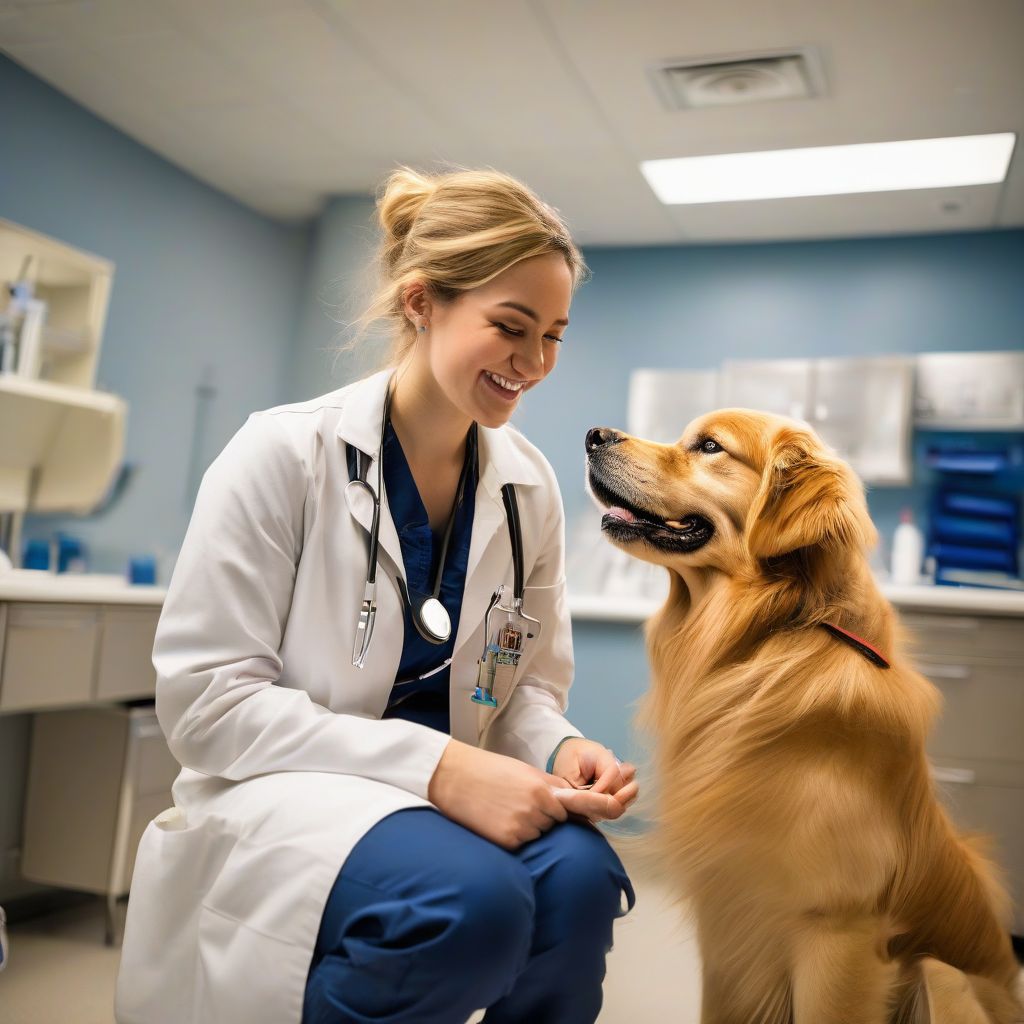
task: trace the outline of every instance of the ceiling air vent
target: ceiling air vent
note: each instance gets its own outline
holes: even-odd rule
[[[684,61],[666,61],[650,70],[663,106],[671,110],[734,105],[784,99],[815,97],[823,91],[819,66],[812,53],[806,50],[765,55]]]

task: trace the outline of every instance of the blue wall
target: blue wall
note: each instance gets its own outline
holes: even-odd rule
[[[374,262],[378,233],[374,223],[375,203],[370,197],[337,197],[329,202],[313,228],[295,341],[292,348],[284,401],[300,401],[342,386],[373,368],[383,351],[371,334],[355,348],[345,349],[344,344],[351,336],[346,324],[356,318],[369,303],[377,280]]]
[[[0,216],[114,261],[116,267],[96,386],[123,396],[129,404],[125,457],[139,466],[121,500],[101,516],[61,520],[43,516],[27,522],[25,535],[42,535],[61,525],[88,540],[95,570],[120,573],[131,552],[175,553],[185,530],[197,477],[251,410],[276,404],[284,393],[308,246],[308,229],[279,225],[203,184],[96,117],[0,55],[0,95],[4,96],[2,156],[0,160]],[[216,389],[196,437],[197,386],[204,380]],[[194,445],[197,473],[188,471]]]

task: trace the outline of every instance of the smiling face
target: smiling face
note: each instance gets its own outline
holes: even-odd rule
[[[772,557],[814,542],[815,515],[836,508],[837,523],[842,516],[862,526],[862,511],[856,502],[860,486],[847,467],[829,453],[809,428],[785,418],[749,410],[725,409],[695,419],[675,444],[658,444],[605,428],[595,428],[587,434],[587,485],[596,502],[605,510],[601,530],[614,543],[640,559],[674,568],[716,568],[731,574],[752,556],[760,557],[756,545],[766,540],[764,557]],[[794,482],[800,487],[815,486],[814,507],[793,512],[807,528],[806,535],[796,533],[789,524],[774,523],[776,495],[797,492]],[[773,538],[761,538],[772,519]]]
[[[466,417],[488,427],[499,427],[509,420],[524,392],[537,386],[554,368],[568,319],[573,277],[563,256],[553,253],[519,261],[485,284],[465,292],[450,302],[431,301],[426,296],[411,294],[406,301],[406,309],[414,323],[427,322],[428,330],[418,339],[413,358],[427,369],[441,396]]]

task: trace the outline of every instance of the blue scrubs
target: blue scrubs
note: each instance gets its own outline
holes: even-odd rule
[[[395,812],[372,827],[349,855],[329,895],[311,963],[304,1003],[303,1024],[462,1024],[474,1010],[488,1007],[485,1024],[593,1024],[600,1010],[606,953],[611,949],[613,921],[634,905],[633,889],[620,861],[596,827],[572,821],[557,825],[537,839],[510,853],[426,807]],[[428,593],[441,537],[435,537],[397,437],[389,424],[384,438],[384,474],[389,506],[398,530],[409,588]],[[449,670],[415,683],[399,682],[436,666],[450,656],[454,638],[446,645],[431,645],[416,634],[407,609],[401,665],[385,717],[400,717],[448,732]],[[468,476],[462,507],[457,512],[443,574],[441,598],[452,619],[452,639],[457,628],[471,537],[476,480],[475,471]],[[350,453],[350,475],[355,475],[354,454]]]

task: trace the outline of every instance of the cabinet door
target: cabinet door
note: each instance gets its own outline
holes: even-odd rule
[[[156,627],[160,612],[158,608],[141,608],[118,606],[108,606],[103,609],[102,627],[95,699],[103,701],[135,699],[154,696],[155,688],[155,671],[152,664],[152,652]]]
[[[633,372],[630,377],[627,418],[627,432],[635,436],[662,443],[672,443],[678,440],[684,429],[693,419],[720,407],[720,375],[717,370],[659,370],[641,369]]]
[[[812,364],[810,360],[767,360],[763,361],[729,361],[724,364],[722,374],[723,406],[753,409],[786,416],[800,420],[810,419],[810,407]]]
[[[839,359],[817,360],[814,365],[813,402],[810,418],[819,435],[853,466],[864,481],[874,483],[903,484],[911,481],[911,413],[913,389],[913,363],[910,359],[881,357],[862,359]]]
[[[919,656],[915,661],[916,667],[938,687],[943,696],[943,708],[928,743],[929,751],[936,757],[999,759],[1024,762],[1024,750],[1021,739],[1021,728],[1024,723],[1024,688],[1019,667],[1011,664],[972,662],[965,659],[957,661]]]
[[[1005,881],[1014,902],[1014,915],[1012,929],[1015,934],[1024,934],[1024,789],[1017,785],[997,785],[985,777],[985,763],[958,762],[958,767],[950,767],[934,758],[933,768],[939,795],[958,829],[965,832],[978,832],[991,838],[994,844],[992,855],[1004,873]]]
[[[929,353],[918,355],[916,365],[917,388],[915,402],[915,420],[919,425],[931,428],[1012,430],[1024,427],[1024,353],[1008,351],[1003,352],[949,353]]]
[[[14,711],[86,703],[91,699],[98,634],[98,613],[96,609],[82,606],[39,603],[18,603],[9,606],[0,691],[0,711]]]

